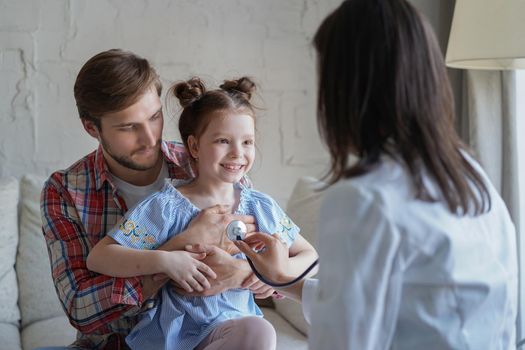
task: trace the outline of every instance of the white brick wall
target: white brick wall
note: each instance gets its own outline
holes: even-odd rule
[[[66,167],[95,148],[97,144],[83,130],[77,116],[72,89],[77,72],[85,61],[97,52],[116,47],[131,50],[151,60],[162,77],[166,88],[174,81],[198,75],[213,83],[223,79],[248,74],[260,82],[260,117],[258,121],[258,146],[260,151],[252,176],[258,188],[271,194],[284,205],[297,178],[303,175],[322,175],[328,163],[327,156],[319,141],[315,120],[315,57],[310,41],[321,20],[339,4],[339,0],[0,0],[0,176],[13,175],[18,177],[28,172],[46,175],[56,169]],[[165,139],[176,139],[177,111],[168,111],[165,126]],[[435,4],[427,0],[413,1],[435,13]]]
[[[83,130],[77,116],[72,89],[77,72],[85,61],[97,52],[116,47],[131,50],[151,60],[162,77],[166,88],[172,82],[198,74],[211,83],[245,74],[252,76],[260,83],[260,117],[258,121],[258,159],[252,175],[257,187],[271,194],[284,204],[297,178],[303,175],[321,175],[327,163],[327,156],[318,140],[315,121],[315,88],[314,53],[310,45],[311,38],[322,18],[339,4],[339,0],[103,0],[0,0],[0,176],[12,175],[18,177],[28,172],[46,175],[56,169],[66,167],[95,148],[97,144]],[[176,111],[167,114],[165,139],[178,139]]]

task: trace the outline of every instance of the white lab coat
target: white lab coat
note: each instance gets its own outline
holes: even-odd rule
[[[452,215],[443,202],[429,203],[415,199],[412,183],[405,168],[385,155],[382,164],[369,174],[334,185],[325,195],[319,219],[319,249],[320,261],[319,282],[310,279],[303,287],[303,310],[311,322],[309,337],[309,349],[354,349],[359,350],[420,349],[513,349],[515,342],[515,323],[517,308],[517,266],[515,230],[504,203],[491,185],[492,209],[487,213],[477,217]]]

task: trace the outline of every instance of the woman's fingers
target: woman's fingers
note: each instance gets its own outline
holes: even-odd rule
[[[243,241],[235,241],[234,243],[240,251],[244,253],[250,260],[254,261],[258,258],[257,253],[253,251],[251,247]]]
[[[260,292],[254,294],[254,297],[258,299],[264,299],[269,297],[274,294],[274,289],[270,287],[268,287],[266,288]]]
[[[245,279],[241,285],[241,288],[248,289],[250,289],[253,285],[259,281],[259,279],[252,273],[249,277]]]

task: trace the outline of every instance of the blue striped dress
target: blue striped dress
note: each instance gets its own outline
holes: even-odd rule
[[[220,322],[247,316],[262,316],[262,312],[255,303],[252,293],[246,289],[232,289],[217,295],[206,297],[190,297],[177,294],[168,283],[158,293],[156,306],[142,314],[139,321],[126,338],[128,345],[133,349],[162,349],[171,350],[194,349]],[[162,190],[149,196],[126,213],[119,225],[108,234],[123,246],[139,249],[154,249],[187,228],[190,222],[200,211],[175,188],[184,183],[179,180],[167,180]],[[252,215],[256,218],[258,232],[279,233],[290,247],[300,230],[287,216],[275,201],[267,195],[239,184],[234,184],[240,191],[240,202],[235,214]],[[234,257],[241,259],[246,257],[242,254],[238,254]]]

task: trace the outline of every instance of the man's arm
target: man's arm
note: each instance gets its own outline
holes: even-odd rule
[[[88,237],[71,198],[65,190],[59,190],[52,177],[46,184],[42,192],[41,201],[41,209],[43,232],[49,253],[53,279],[59,299],[72,325],[83,333],[98,332],[104,334],[112,331],[108,328],[108,323],[120,318],[125,313],[131,315],[138,311],[143,299],[141,278],[114,278],[93,273],[86,268],[86,259],[92,244],[92,237]],[[132,327],[126,324],[118,324],[123,327]]]

